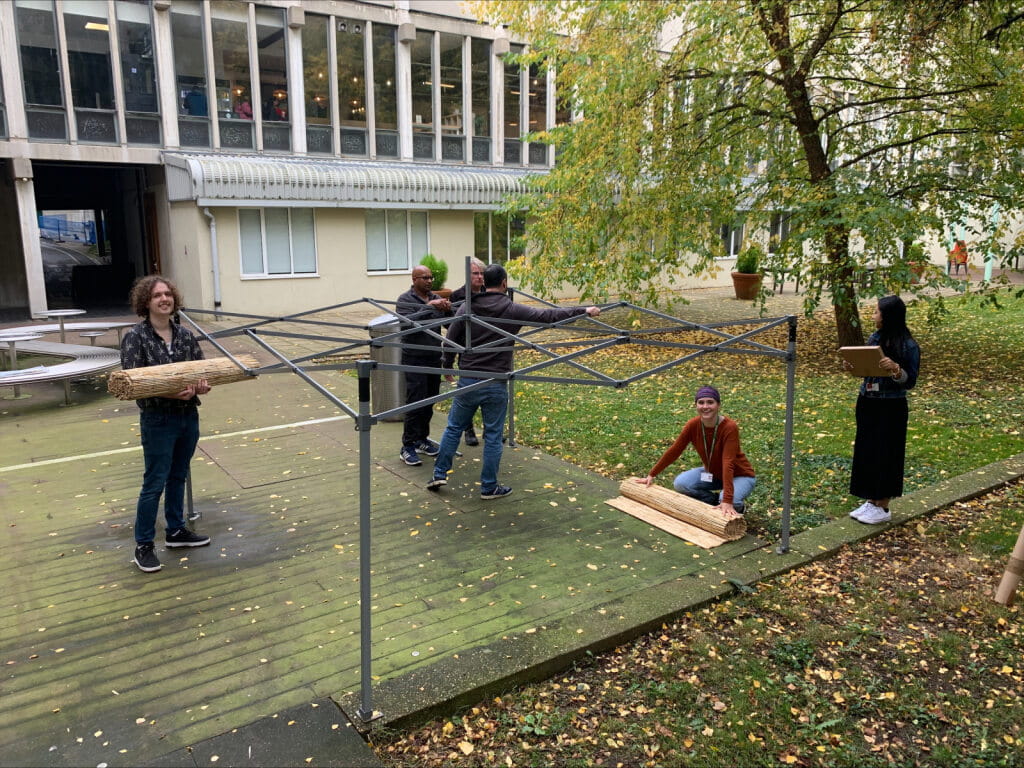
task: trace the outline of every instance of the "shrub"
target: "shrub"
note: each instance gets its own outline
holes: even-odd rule
[[[429,268],[433,276],[432,290],[438,290],[443,288],[447,278],[448,270],[448,266],[446,262],[429,253],[421,257],[420,264]]]
[[[744,274],[758,274],[760,271],[760,265],[764,255],[762,249],[757,244],[750,244],[738,255],[735,266],[735,271]]]

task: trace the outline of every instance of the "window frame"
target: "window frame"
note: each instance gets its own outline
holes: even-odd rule
[[[239,275],[242,280],[295,279],[319,277],[319,255],[317,247],[317,236],[316,209],[308,207],[274,207],[273,210],[283,210],[288,216],[288,238],[290,271],[275,273],[268,271],[269,259],[267,248],[267,227],[265,211],[272,209],[264,206],[239,206],[236,210],[236,219],[238,224]],[[293,211],[309,211],[312,225],[311,235],[313,270],[308,272],[295,272],[295,238],[293,218]],[[255,212],[259,215],[260,229],[262,272],[247,272],[245,260],[242,250],[243,246],[243,212]]]

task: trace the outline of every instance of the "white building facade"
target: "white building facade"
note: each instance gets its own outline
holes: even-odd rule
[[[411,268],[429,251],[452,265],[449,287],[462,285],[461,268],[466,255],[497,263],[516,255],[514,239],[523,224],[497,210],[506,195],[522,190],[529,174],[544,173],[554,163],[554,148],[526,140],[526,134],[570,119],[556,94],[553,71],[507,62],[506,53],[520,49],[504,33],[464,15],[461,3],[400,0],[16,0],[0,3],[0,196],[0,229],[8,246],[0,254],[0,312],[13,316],[55,309],[44,275],[39,223],[46,210],[94,210],[105,262],[74,265],[72,302],[79,306],[125,304],[132,279],[157,270],[178,282],[190,306],[264,314],[285,314],[365,297],[393,298],[408,287]]]

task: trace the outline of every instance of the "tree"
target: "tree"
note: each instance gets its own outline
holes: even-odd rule
[[[863,344],[857,299],[906,288],[910,282],[905,245],[928,236],[950,242],[953,226],[971,226],[975,249],[996,253],[1024,187],[1020,156],[1024,125],[1021,16],[1008,0],[667,0],[660,2],[562,0],[492,1],[476,5],[485,19],[507,25],[531,44],[522,61],[552,65],[583,119],[531,137],[557,144],[557,165],[513,205],[529,211],[529,255],[516,275],[541,294],[568,283],[590,299],[617,293],[657,304],[660,281],[717,271],[715,257],[722,254],[720,228],[744,217],[749,229],[766,228],[773,214],[789,216],[790,233],[768,260],[766,270],[799,270],[809,312],[826,297],[833,303],[839,344]]]

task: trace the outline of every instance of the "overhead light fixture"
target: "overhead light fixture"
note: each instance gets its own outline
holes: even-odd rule
[[[84,28],[87,30],[98,31],[109,31],[109,25],[105,23],[91,21],[86,23]]]

